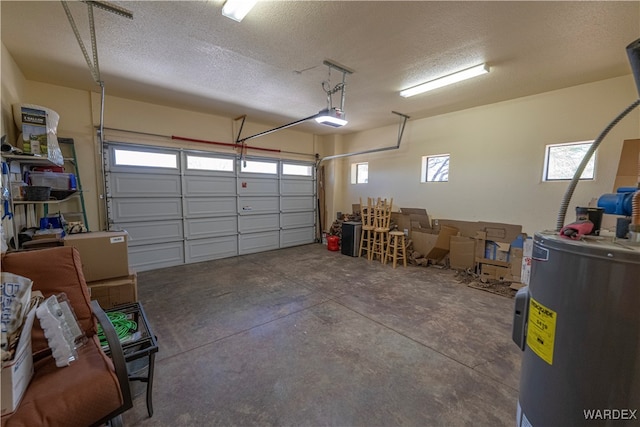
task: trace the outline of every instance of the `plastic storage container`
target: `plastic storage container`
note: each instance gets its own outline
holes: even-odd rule
[[[62,190],[71,190],[71,174],[67,173],[46,172],[30,171],[29,174],[29,178],[31,185],[38,186],[48,186],[53,189]]]

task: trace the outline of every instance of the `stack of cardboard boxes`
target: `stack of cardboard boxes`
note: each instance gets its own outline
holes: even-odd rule
[[[472,271],[479,275],[482,280],[496,280],[514,282],[522,282],[523,264],[526,259],[524,252],[528,239],[522,232],[522,227],[517,225],[479,221],[475,222],[441,219],[430,220],[426,210],[421,208],[401,208],[399,212],[392,213],[392,218],[398,225],[398,229],[405,232],[412,241],[414,250],[418,251],[431,261],[440,262],[448,255],[449,267],[456,269]]]
[[[93,232],[67,235],[64,239],[64,246],[73,246],[79,251],[82,262],[83,271],[92,299],[97,300],[102,308],[107,309],[120,305],[137,301],[137,274],[130,269],[128,261],[128,248],[127,244],[128,236],[126,231],[106,231],[104,232]]]
[[[458,229],[452,226],[439,227],[436,229],[432,227],[427,211],[421,208],[401,208],[399,212],[392,212],[392,219],[398,226],[398,230],[404,232],[412,242],[414,250],[418,252],[431,261],[437,262],[441,260],[449,253],[450,247],[450,237],[458,234]]]

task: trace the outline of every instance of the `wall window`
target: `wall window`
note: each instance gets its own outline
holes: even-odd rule
[[[546,146],[545,161],[543,175],[543,181],[548,181],[571,180],[583,158],[585,154],[589,149],[593,141],[584,141],[580,142],[561,144],[552,144]],[[594,154],[586,166],[581,176],[580,180],[590,180],[594,179],[595,163],[596,152]]]
[[[273,174],[277,174],[277,163],[270,162],[256,161],[248,161],[241,161],[241,172],[256,173]]]
[[[449,172],[449,166],[450,154],[443,154],[445,155],[423,156],[422,159],[422,167],[421,182],[448,182]]]
[[[368,183],[368,162],[363,162],[359,163],[351,163],[351,184],[361,184]]]
[[[178,165],[177,158],[177,154],[161,153],[149,151],[124,150],[120,149],[114,149],[114,158],[116,166],[134,166],[155,167],[172,168],[177,169]]]
[[[224,158],[200,156],[191,155],[187,155],[187,169],[195,170],[216,171],[226,171],[233,172],[234,168],[234,160],[230,158]]]
[[[311,165],[307,165],[293,164],[283,163],[282,167],[283,169],[282,171],[283,175],[309,176],[312,176],[313,172]]]

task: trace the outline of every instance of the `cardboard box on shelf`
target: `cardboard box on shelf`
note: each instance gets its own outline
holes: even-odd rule
[[[22,332],[20,336],[13,361],[7,362],[3,362],[1,372],[1,406],[1,413],[3,416],[14,412],[18,406],[30,382],[33,375],[33,363],[31,339],[31,332],[35,316],[36,308],[34,307],[27,315],[24,323]]]
[[[72,234],[65,236],[64,241],[64,246],[73,246],[80,252],[85,280],[88,282],[126,276],[129,274],[128,255],[127,240],[128,242],[128,235],[126,231],[102,231],[100,232],[95,232]]]
[[[136,302],[138,300],[137,295],[137,275],[134,271],[130,271],[128,276],[123,277],[91,282],[87,283],[92,300],[97,300],[103,309],[108,309],[119,305]]]
[[[450,236],[450,248],[449,259],[450,267],[456,269],[465,269],[474,268],[475,262],[476,240],[470,237],[458,236]]]

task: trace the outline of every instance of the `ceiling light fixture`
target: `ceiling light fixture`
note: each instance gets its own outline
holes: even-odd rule
[[[222,10],[222,15],[241,23],[242,20],[256,4],[258,0],[227,0],[224,4]]]
[[[341,127],[349,123],[343,118],[344,114],[341,109],[336,108],[331,109],[326,109],[319,112],[315,119],[317,123],[323,124],[328,126],[337,127]]]
[[[327,96],[327,107],[319,112],[310,116],[295,121],[287,124],[246,137],[240,138],[246,117],[246,115],[235,120],[243,119],[236,140],[236,144],[244,144],[247,140],[259,137],[281,130],[294,126],[312,119],[315,119],[317,123],[337,128],[345,125],[349,122],[345,119],[344,107],[346,78],[346,74],[352,74],[354,71],[346,67],[325,59],[322,63],[328,67],[328,79],[322,82],[322,87]],[[332,68],[342,73],[342,81],[331,88],[330,77]],[[340,107],[334,107],[332,97],[336,92],[340,92]]]
[[[490,71],[490,67],[486,63],[471,67],[449,75],[432,80],[410,88],[401,91],[399,96],[406,97],[410,97],[419,94],[445,86],[488,73]]]

